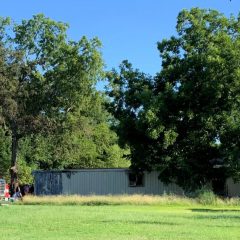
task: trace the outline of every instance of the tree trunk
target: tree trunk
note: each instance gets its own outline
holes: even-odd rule
[[[12,153],[11,160],[11,171],[10,169],[11,177],[11,189],[12,195],[14,192],[18,181],[17,174],[17,158],[18,146],[18,142],[17,131],[15,130],[13,130],[12,135],[12,144],[11,155]]]

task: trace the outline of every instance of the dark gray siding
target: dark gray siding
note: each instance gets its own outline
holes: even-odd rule
[[[35,181],[34,190],[36,195],[57,195],[62,194],[62,176],[61,172],[34,172],[34,177]]]
[[[240,197],[240,182],[235,183],[233,180],[234,179],[228,178],[230,179],[227,179],[226,185],[227,195],[230,197]]]

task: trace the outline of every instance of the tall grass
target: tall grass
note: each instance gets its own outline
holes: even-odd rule
[[[240,206],[240,198],[222,199],[215,196],[205,194],[200,196],[196,198],[190,198],[171,195],[156,196],[150,195],[116,195],[98,196],[94,195],[88,196],[73,195],[65,196],[24,196],[23,201],[19,201],[18,204],[31,205],[166,205],[185,206],[202,205],[225,206]]]

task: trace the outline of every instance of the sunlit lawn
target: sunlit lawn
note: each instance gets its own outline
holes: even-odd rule
[[[114,206],[45,206],[37,205],[33,206],[12,205],[10,206],[0,206],[0,240],[25,240],[50,239],[63,240],[82,239],[86,240],[91,239],[139,239],[170,239],[174,240],[181,239],[185,240],[190,239],[196,240],[201,239],[214,239],[221,240],[240,239],[240,208],[213,208],[205,207],[161,206],[118,205]]]

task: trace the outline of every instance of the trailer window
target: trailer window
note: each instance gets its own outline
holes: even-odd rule
[[[137,173],[139,174],[133,173],[129,173],[128,177],[129,179],[129,186],[132,187],[143,187],[144,185],[144,174],[142,173]]]

